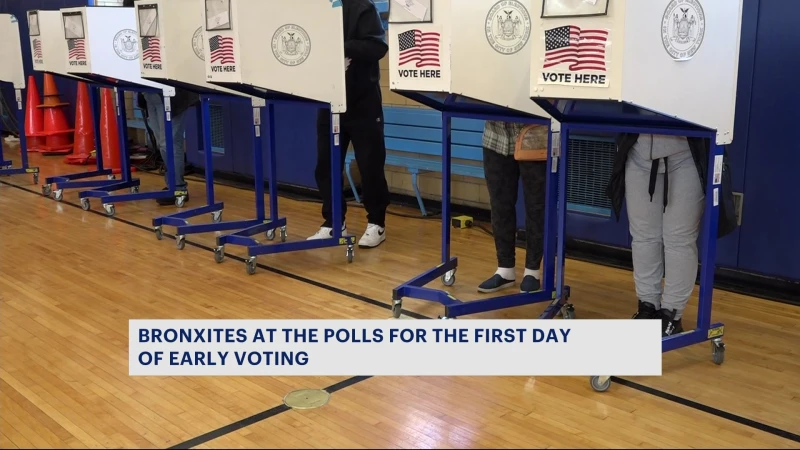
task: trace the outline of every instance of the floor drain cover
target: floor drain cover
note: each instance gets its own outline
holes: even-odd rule
[[[324,390],[310,389],[304,389],[291,392],[286,395],[283,400],[285,405],[293,409],[305,410],[306,409],[313,409],[321,407],[327,404],[330,398],[330,394]]]

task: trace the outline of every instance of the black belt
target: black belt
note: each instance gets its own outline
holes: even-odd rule
[[[655,190],[660,159],[652,160],[651,173],[650,172],[649,188],[650,199],[652,203],[652,201]],[[668,202],[668,170],[667,157],[663,158],[665,167],[664,179],[663,200],[663,206],[665,212]]]

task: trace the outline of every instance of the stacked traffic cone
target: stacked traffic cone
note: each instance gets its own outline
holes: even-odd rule
[[[39,108],[40,102],[39,93],[35,78],[32,75],[28,77],[28,83],[26,107],[25,126],[25,134],[27,138],[27,142],[28,152],[38,152],[44,144],[44,137],[42,134],[44,117],[42,109]]]
[[[112,89],[103,88],[101,96],[100,131],[103,156],[104,169],[110,169],[115,174],[121,174],[121,153],[119,143],[119,129],[118,129],[114,103],[114,94]],[[131,171],[136,171],[132,166]]]
[[[87,84],[83,82],[78,82],[78,91],[76,103],[74,145],[74,153],[65,157],[65,163],[70,164],[81,165],[92,164],[96,162],[95,158],[92,154],[95,148],[94,121],[91,109]]]
[[[69,128],[63,109],[69,103],[61,103],[53,75],[45,72],[44,77],[44,99],[43,104],[37,107],[44,109],[44,131],[40,134],[45,136],[45,144],[41,147],[40,152],[45,155],[58,155],[71,153],[73,148],[72,139],[72,134],[74,130]]]

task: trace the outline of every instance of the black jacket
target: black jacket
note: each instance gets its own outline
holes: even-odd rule
[[[607,194],[611,201],[615,216],[619,221],[625,197],[625,170],[628,154],[638,140],[639,134],[623,134],[618,135],[616,139],[617,150],[613,166],[612,173],[607,189]],[[736,229],[737,225],[732,184],[728,162],[727,152],[725,150],[723,158],[723,167],[719,198],[719,208],[718,238],[728,235]],[[688,143],[695,163],[704,193],[706,192],[710,144],[710,140],[706,138],[687,138]],[[659,162],[657,159],[654,163],[654,173],[658,166]],[[650,194],[653,195],[653,183],[651,182]],[[665,196],[668,185],[665,178]]]
[[[374,102],[382,103],[380,87],[380,74],[379,61],[384,57],[388,50],[388,46],[385,41],[385,32],[377,10],[371,0],[342,0],[344,40],[344,57],[352,60],[350,65],[346,72],[347,111],[348,115],[356,114],[360,111],[374,110]]]

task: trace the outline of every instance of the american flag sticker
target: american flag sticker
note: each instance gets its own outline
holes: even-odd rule
[[[539,84],[553,84],[594,87],[608,87],[608,52],[610,45],[610,35],[609,30],[596,28],[583,28],[573,25],[567,25],[544,30],[544,37],[545,50],[542,62],[542,72]]]
[[[86,61],[85,44],[85,39],[68,39],[68,59],[72,60],[81,61]]]
[[[233,47],[234,41],[232,37],[224,37],[220,35],[216,35],[209,39],[210,64],[218,64],[222,65],[235,64],[234,50]]]
[[[418,68],[429,67],[440,67],[440,33],[436,32],[424,32],[418,29],[414,29],[398,34],[399,54],[398,66],[409,66]]]
[[[43,58],[41,43],[40,39],[33,39],[33,58],[38,60]]]
[[[156,37],[142,37],[142,62],[158,63],[162,62],[161,58],[160,47],[160,40]]]

